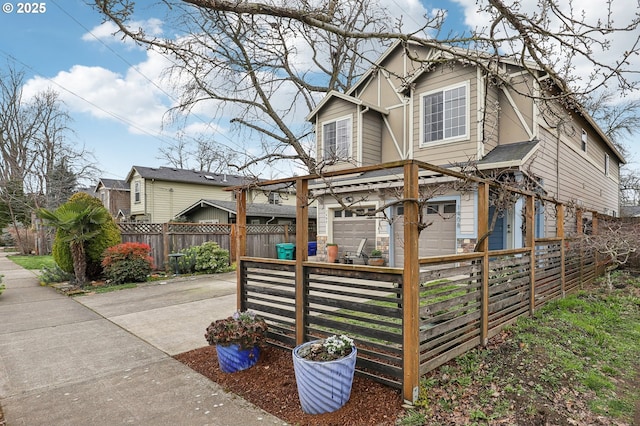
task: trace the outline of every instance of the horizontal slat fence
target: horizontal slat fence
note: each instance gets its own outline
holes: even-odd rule
[[[562,297],[563,293],[561,254],[561,242],[552,242],[550,243],[536,243],[535,252],[536,250],[535,263],[535,305],[536,309],[542,306],[549,301]]]
[[[357,368],[360,374],[371,376],[388,385],[400,388],[402,381],[402,270],[395,270],[401,273],[382,273],[371,268],[357,265],[344,269],[332,267],[328,264],[307,264],[305,268],[306,287],[305,320],[305,338],[309,340],[335,334],[346,334],[355,339],[358,350]]]
[[[503,328],[512,323],[520,316],[528,313],[530,305],[530,280],[531,258],[530,254],[521,250],[514,250],[513,253],[489,258],[489,303],[488,326],[489,332],[488,337],[495,335]]]
[[[325,264],[306,262],[305,267],[306,282],[304,315],[305,335],[307,341],[333,334],[347,334],[354,339],[358,348],[358,372],[394,387],[400,387],[402,376],[402,276],[399,269],[394,273],[381,273],[362,266],[352,266],[347,270]],[[278,346],[292,349],[295,345],[295,282],[294,261],[245,258],[241,260],[240,272],[242,281],[242,309],[251,309],[265,319],[269,325],[268,337]]]
[[[422,375],[480,343],[482,266],[480,260],[467,260],[463,262],[442,262],[432,263],[427,259],[421,259],[420,288],[419,308],[420,318],[420,374]]]

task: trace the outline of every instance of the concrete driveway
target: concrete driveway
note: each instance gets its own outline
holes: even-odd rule
[[[171,356],[207,345],[204,335],[206,327],[214,320],[224,318],[232,314],[236,309],[236,273],[230,273],[179,278],[142,285],[136,288],[99,294],[91,294],[75,297],[76,301]]]

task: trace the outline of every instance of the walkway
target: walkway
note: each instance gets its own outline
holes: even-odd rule
[[[186,281],[98,295],[69,298],[48,287],[40,286],[34,273],[23,269],[6,258],[6,253],[0,253],[0,270],[7,288],[0,298],[0,402],[8,425],[102,425],[125,424],[150,425],[256,425],[279,424],[283,422],[234,395],[225,393],[218,385],[173,359],[170,355],[205,345],[204,329],[212,319],[208,315],[223,317],[235,309],[235,295],[229,294],[229,282],[218,285],[209,278],[208,284]],[[218,287],[218,291],[205,291],[209,286]]]

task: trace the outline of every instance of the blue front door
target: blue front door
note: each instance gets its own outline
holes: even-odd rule
[[[489,236],[489,250],[501,250],[506,248],[505,217],[505,212],[498,217],[496,219],[495,225],[493,231]],[[495,207],[491,206],[489,212],[489,227],[494,216],[496,214]]]

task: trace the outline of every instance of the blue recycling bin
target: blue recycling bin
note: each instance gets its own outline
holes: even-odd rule
[[[317,253],[317,242],[315,241],[311,241],[309,242],[308,243],[308,256],[315,256]]]
[[[277,256],[278,259],[287,260],[294,260],[295,244],[289,243],[280,243],[276,244]]]

